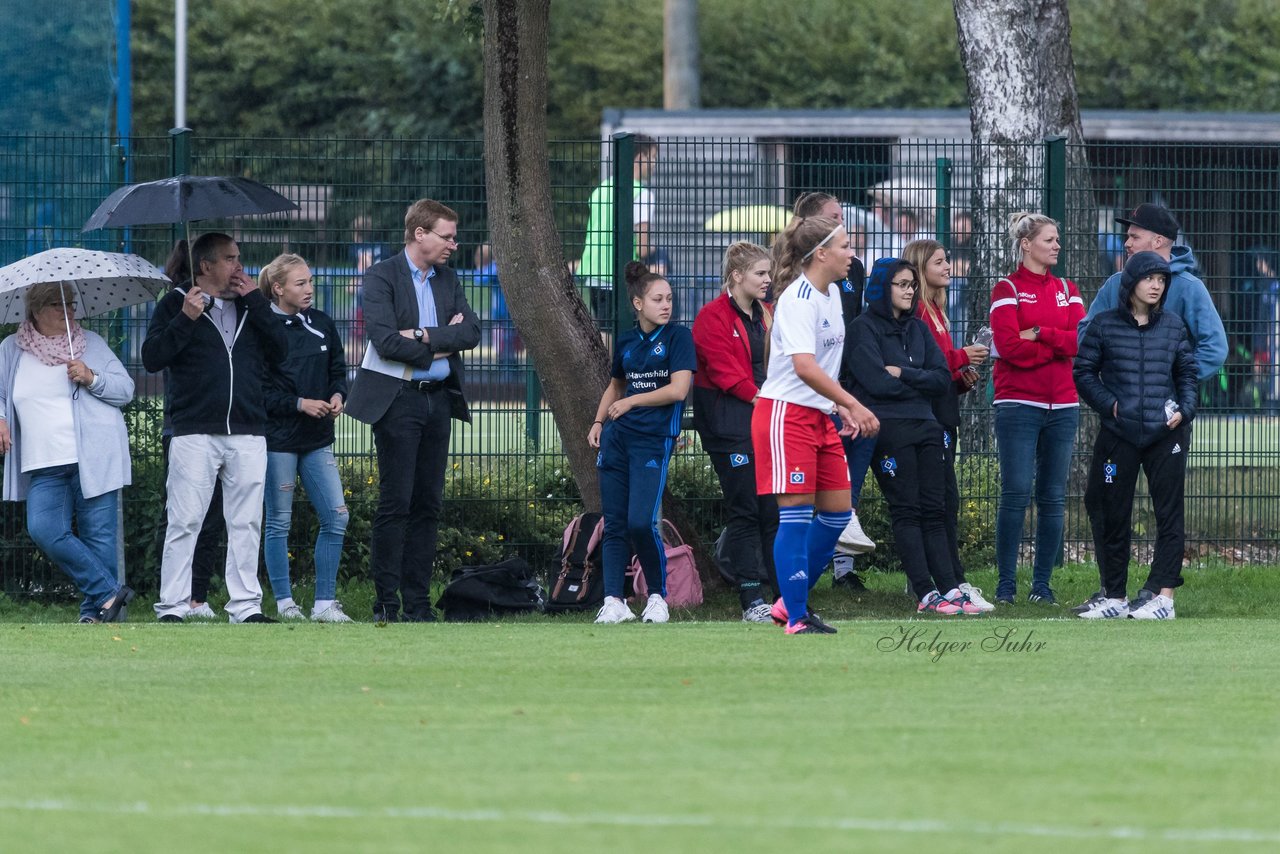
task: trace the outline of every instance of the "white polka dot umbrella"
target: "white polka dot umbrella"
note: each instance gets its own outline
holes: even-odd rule
[[[171,283],[161,270],[137,255],[105,252],[73,248],[56,248],[36,254],[0,269],[0,323],[18,323],[26,317],[23,294],[34,285],[64,283],[71,286],[76,295],[76,318],[97,316],[118,308],[147,302],[157,298]]]

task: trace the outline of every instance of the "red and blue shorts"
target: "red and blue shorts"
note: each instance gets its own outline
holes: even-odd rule
[[[841,440],[829,414],[810,407],[761,397],[757,401],[752,416],[752,437],[756,458],[755,476],[758,494],[801,494],[850,489],[850,481],[848,468]]]

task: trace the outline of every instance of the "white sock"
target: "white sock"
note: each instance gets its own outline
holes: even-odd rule
[[[312,612],[313,616],[318,615],[333,606],[335,600],[316,600],[313,607]]]

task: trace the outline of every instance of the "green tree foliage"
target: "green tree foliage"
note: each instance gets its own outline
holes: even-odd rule
[[[62,0],[56,3],[40,4],[38,9],[15,0],[0,0],[0,18],[4,23],[5,46],[0,52],[0,80],[5,81],[0,93],[0,133],[108,133],[114,122],[113,82],[114,32],[110,6],[100,0]]]
[[[354,136],[481,135],[482,67],[470,0],[221,0],[189,7],[189,123],[200,132],[255,136],[320,134]],[[805,0],[783,5],[769,0],[700,0],[703,105],[713,108],[940,108],[966,105],[966,87],[951,4],[940,0]],[[1274,110],[1274,93],[1280,81],[1280,19],[1271,0],[1162,0],[1070,0],[1080,105],[1085,109]],[[603,108],[662,106],[662,3],[627,0],[552,0],[549,54],[549,126],[552,139],[596,137]],[[139,133],[161,133],[172,124],[172,0],[135,0],[135,127]]]
[[[188,28],[188,125],[207,135],[282,136],[317,134],[344,136],[480,136],[482,84],[479,48],[427,0],[276,0],[268,5],[255,0],[221,0],[208,4],[190,4]],[[137,0],[135,16],[135,85],[137,133],[162,133],[172,125],[173,19],[171,0]]]
[[[703,103],[710,107],[757,108],[922,108],[959,107],[965,104],[965,78],[957,47],[955,22],[950,4],[927,0],[900,0],[891,4],[872,0],[813,0],[803,3],[784,4],[733,0],[702,0],[701,11],[704,92]]]
[[[1108,109],[1214,111],[1276,111],[1275,93],[1280,83],[1280,17],[1274,0],[1161,0],[1160,4],[1139,0],[1071,0],[1073,43],[1081,108]]]

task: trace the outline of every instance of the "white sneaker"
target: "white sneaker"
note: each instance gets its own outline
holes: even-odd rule
[[[959,585],[959,590],[967,596],[972,604],[981,612],[990,612],[995,610],[994,604],[985,599],[982,595],[982,590],[968,583],[963,583]]]
[[[771,606],[765,603],[761,603],[743,610],[742,621],[750,623],[772,623]]]
[[[1174,599],[1163,595],[1157,595],[1146,600],[1143,604],[1136,608],[1131,608],[1128,612],[1129,618],[1140,619],[1162,620],[1175,618]]]
[[[216,619],[217,616],[213,610],[207,602],[203,602],[192,608],[189,604],[186,618],[195,618]]]
[[[282,620],[289,621],[306,620],[306,616],[302,609],[292,599],[285,602],[277,602],[278,619]]]
[[[325,607],[319,610],[313,606],[311,620],[315,622],[332,623],[352,623],[355,621],[344,613],[340,602],[334,600]]]
[[[1128,601],[1115,598],[1103,598],[1096,601],[1091,601],[1089,609],[1078,614],[1079,618],[1092,620],[1125,618],[1130,614]]]
[[[595,623],[614,624],[635,620],[636,616],[630,609],[623,600],[616,597],[607,596],[597,615]]]
[[[648,623],[667,623],[669,620],[669,610],[666,602],[660,594],[654,593],[649,596],[646,606],[642,614],[642,621]]]
[[[838,538],[836,550],[848,554],[861,554],[875,552],[876,544],[864,532],[859,521],[856,510],[851,516],[850,520]]]

